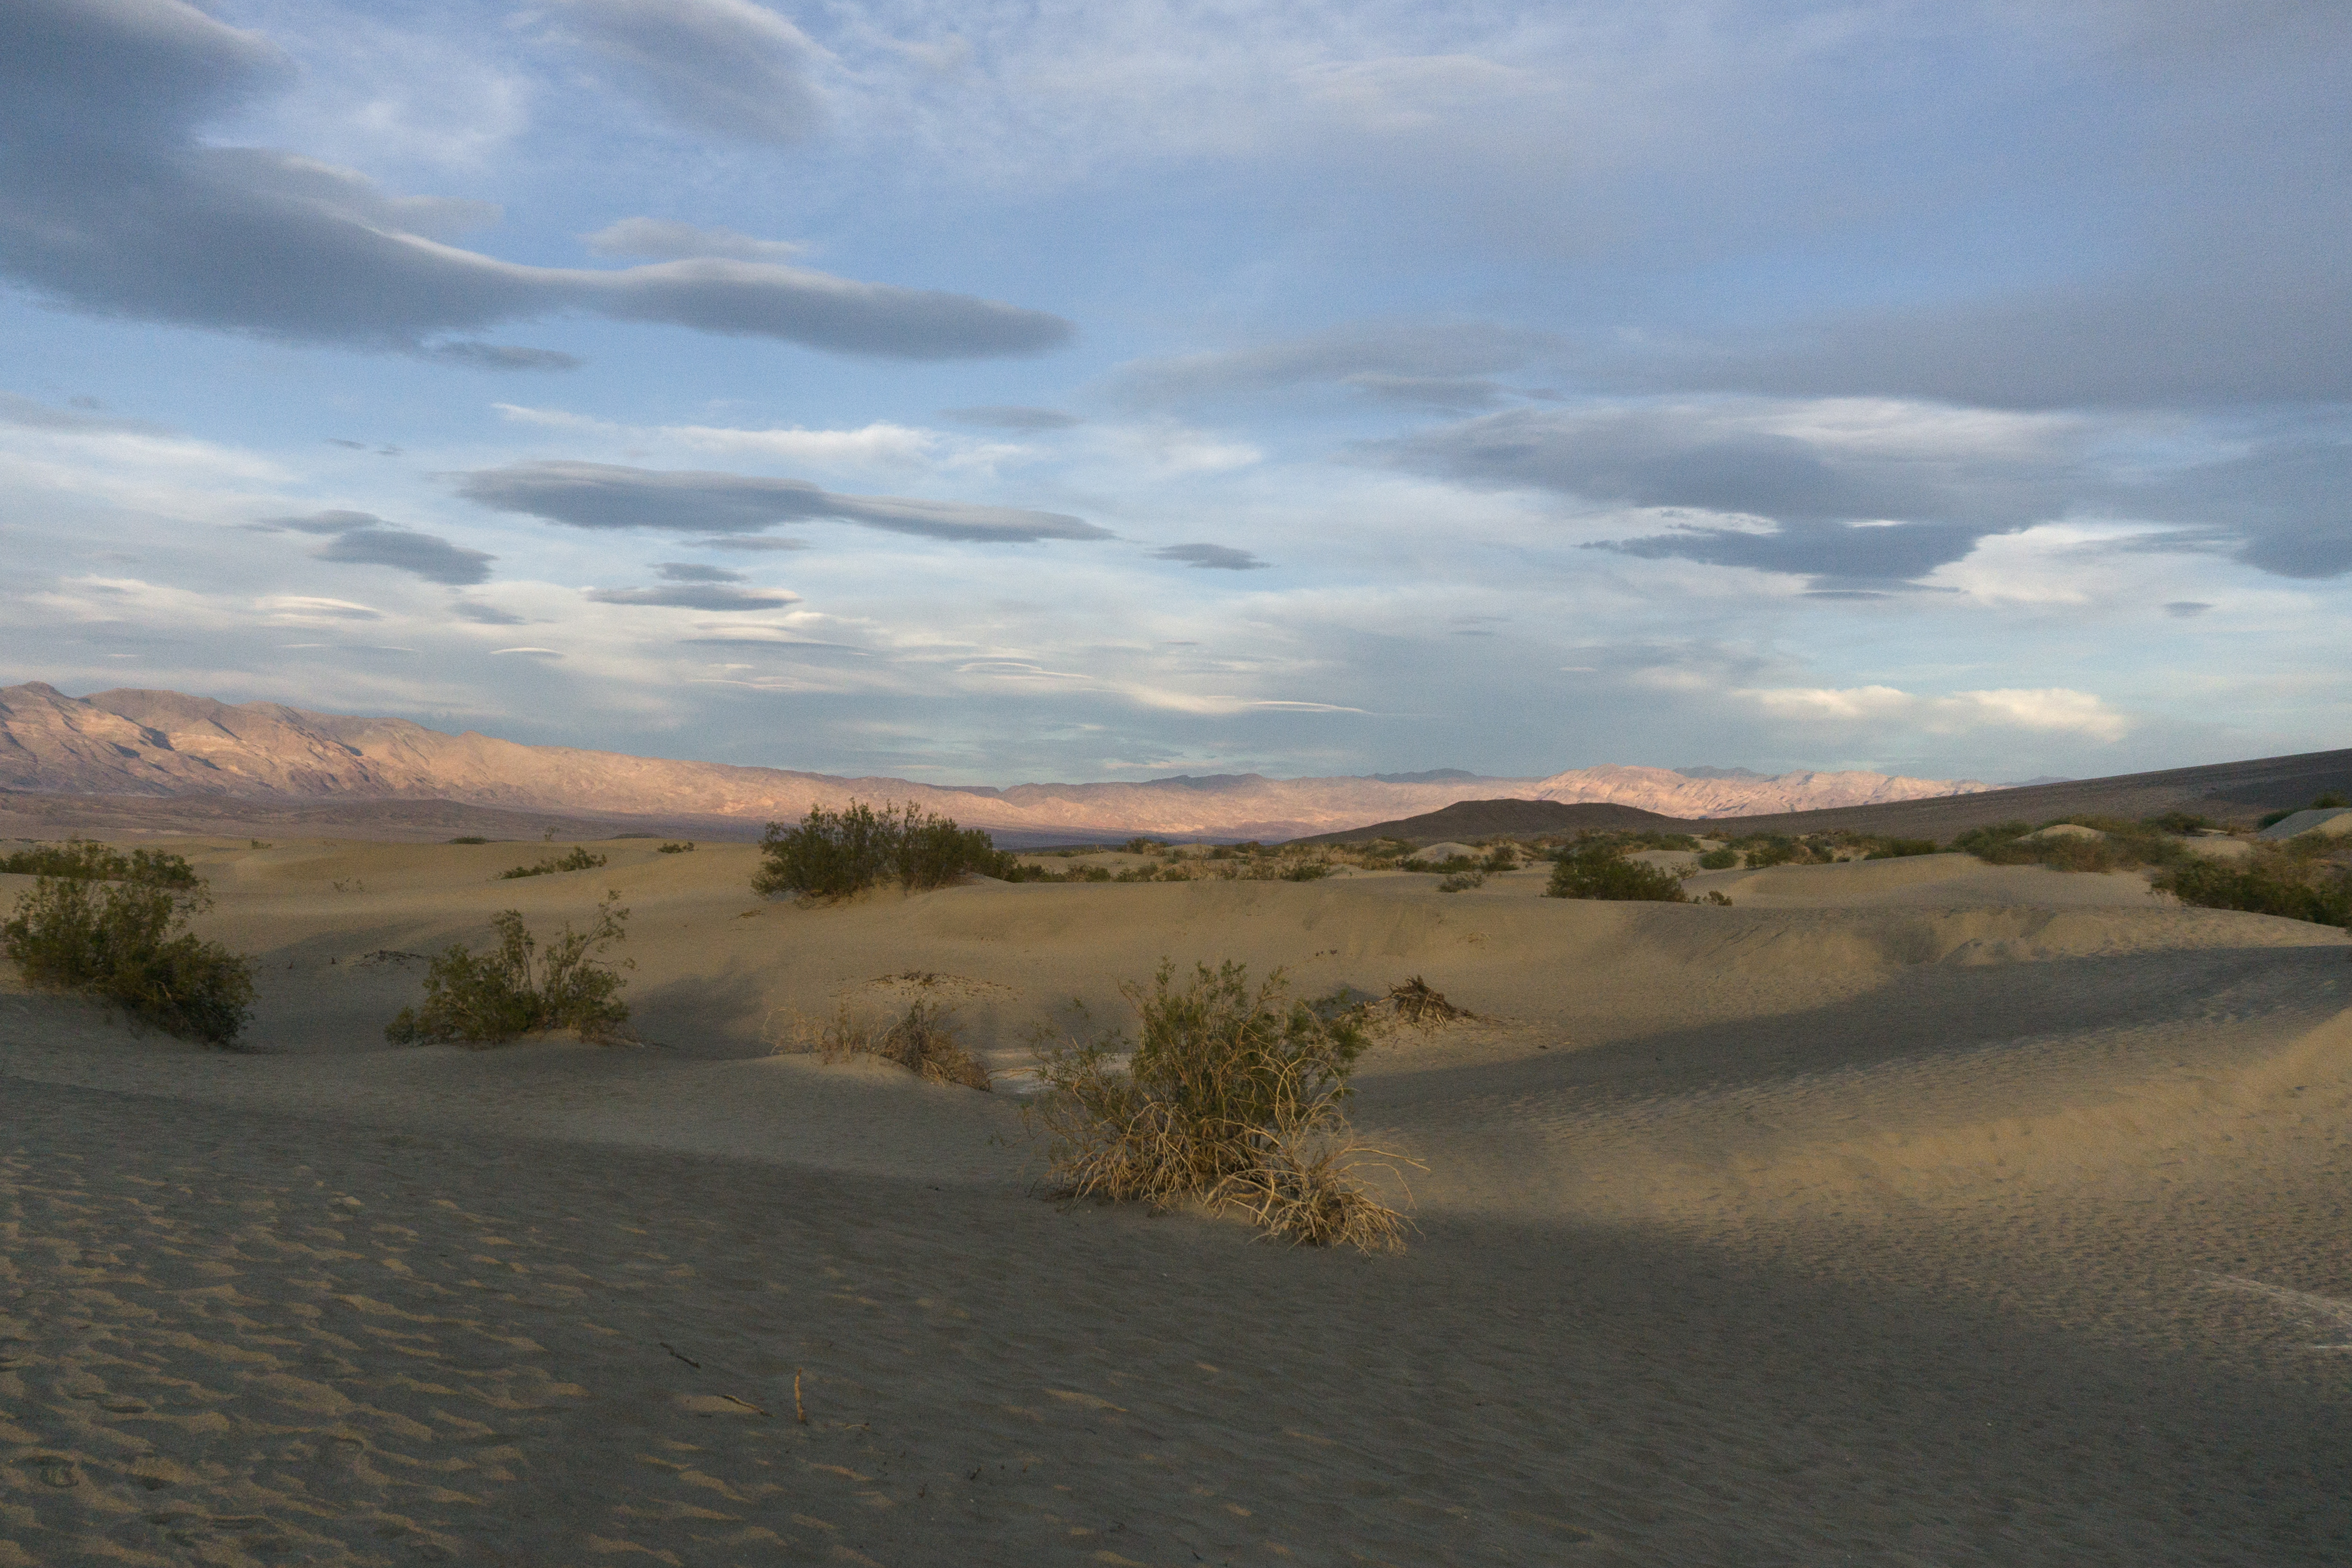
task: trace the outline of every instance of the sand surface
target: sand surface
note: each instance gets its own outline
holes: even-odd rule
[[[85,1003],[14,992],[0,1010],[0,1563],[360,1563],[2243,1564],[2352,1562],[2352,944],[2341,931],[2169,905],[2136,875],[2075,876],[1952,857],[1702,874],[1732,909],[1545,900],[1538,869],[1442,895],[1433,876],[1370,873],[1315,883],[973,886],[813,910],[750,897],[748,847],[603,845],[604,869],[499,882],[496,871],[568,846],[191,846],[219,897],[207,930],[256,955],[263,991],[250,1052],[223,1055],[130,1029]],[[1364,1062],[1355,1114],[1374,1139],[1415,1159],[1413,1247],[1397,1258],[1279,1249],[1229,1220],[1040,1200],[1017,1092],[1032,1032],[1121,1017],[1118,987],[1166,957],[1287,965],[1306,991],[1371,994],[1419,973],[1479,1018],[1384,1037]],[[608,887],[628,904],[640,1047],[387,1048],[380,1032],[441,944],[482,939],[498,909],[578,921]],[[948,1001],[1000,1082],[992,1095],[769,1050],[793,1019],[921,999]]]

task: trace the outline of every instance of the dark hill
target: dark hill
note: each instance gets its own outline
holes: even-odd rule
[[[1507,835],[1526,837],[1547,834],[1652,829],[1687,831],[1688,825],[1668,816],[1626,805],[1604,803],[1564,803],[1508,798],[1458,802],[1439,810],[1412,817],[1295,840],[1305,845],[1362,842],[1382,837],[1423,844]]]
[[[1684,821],[1623,805],[1507,799],[1458,802],[1433,813],[1298,840],[1307,844],[1360,842],[1383,837],[1423,845],[1454,838],[1644,829],[1702,832],[1717,837],[1755,833],[1796,834],[1843,831],[1948,840],[1970,827],[2013,820],[2041,823],[2056,817],[2094,814],[2136,818],[2179,809],[2226,824],[2249,826],[2264,812],[2305,805],[2324,792],[2352,794],[2352,750],[2339,750],[1898,802],[1780,815]]]

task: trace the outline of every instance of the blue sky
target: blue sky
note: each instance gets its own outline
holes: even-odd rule
[[[1873,768],[1986,779],[2102,773],[2348,743],[2352,284],[2346,268],[2352,13],[2331,4],[2074,3],[768,5],[746,0],[563,0],[539,5],[21,0],[0,16],[0,610],[6,674],[79,691],[134,684],[405,717],[532,741],[950,783],[1459,767],[1518,775],[1604,763]]]

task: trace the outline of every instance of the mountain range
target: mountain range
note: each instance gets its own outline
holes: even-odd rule
[[[74,699],[42,682],[0,688],[0,789],[54,795],[297,802],[447,801],[499,809],[747,827],[858,800],[908,802],[1022,842],[1145,834],[1182,837],[1282,839],[1409,816],[1471,797],[1617,803],[1681,818],[1759,815],[1914,800],[1981,791],[1992,785],[1854,772],[1800,772],[1768,777],[1739,769],[1600,766],[1535,778],[1496,778],[1450,769],[1383,776],[1275,779],[1254,773],[1105,783],[954,786],[521,744],[469,731],[453,736],[404,720],[331,715],[268,702],[234,704],[169,691],[119,689]]]

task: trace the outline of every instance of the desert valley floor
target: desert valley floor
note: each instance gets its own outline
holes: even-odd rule
[[[2139,877],[1988,867],[1959,856],[1702,875],[1734,908],[1555,901],[1533,870],[1444,895],[1431,876],[1371,872],[1307,884],[974,885],[814,910],[750,896],[751,846],[609,844],[605,869],[499,882],[521,845],[280,844],[183,843],[219,900],[202,929],[256,956],[262,993],[247,1051],[223,1054],[130,1028],[84,1003],[11,990],[0,1012],[0,1563],[1621,1564],[2343,1564],[2352,1552],[2352,968],[2343,931],[2160,903]],[[1376,993],[1419,973],[1479,1020],[1387,1033],[1363,1061],[1353,1114],[1373,1141],[1409,1158],[1416,1237],[1397,1258],[1281,1248],[1228,1219],[1045,1201],[1019,1110],[1030,1033],[1121,1019],[1118,988],[1166,957],[1288,966],[1302,991]],[[425,954],[517,906],[543,931],[611,888],[629,905],[637,1047],[386,1047],[382,1025],[417,992]],[[990,1094],[772,1049],[793,1017],[947,1000],[998,1077]]]

